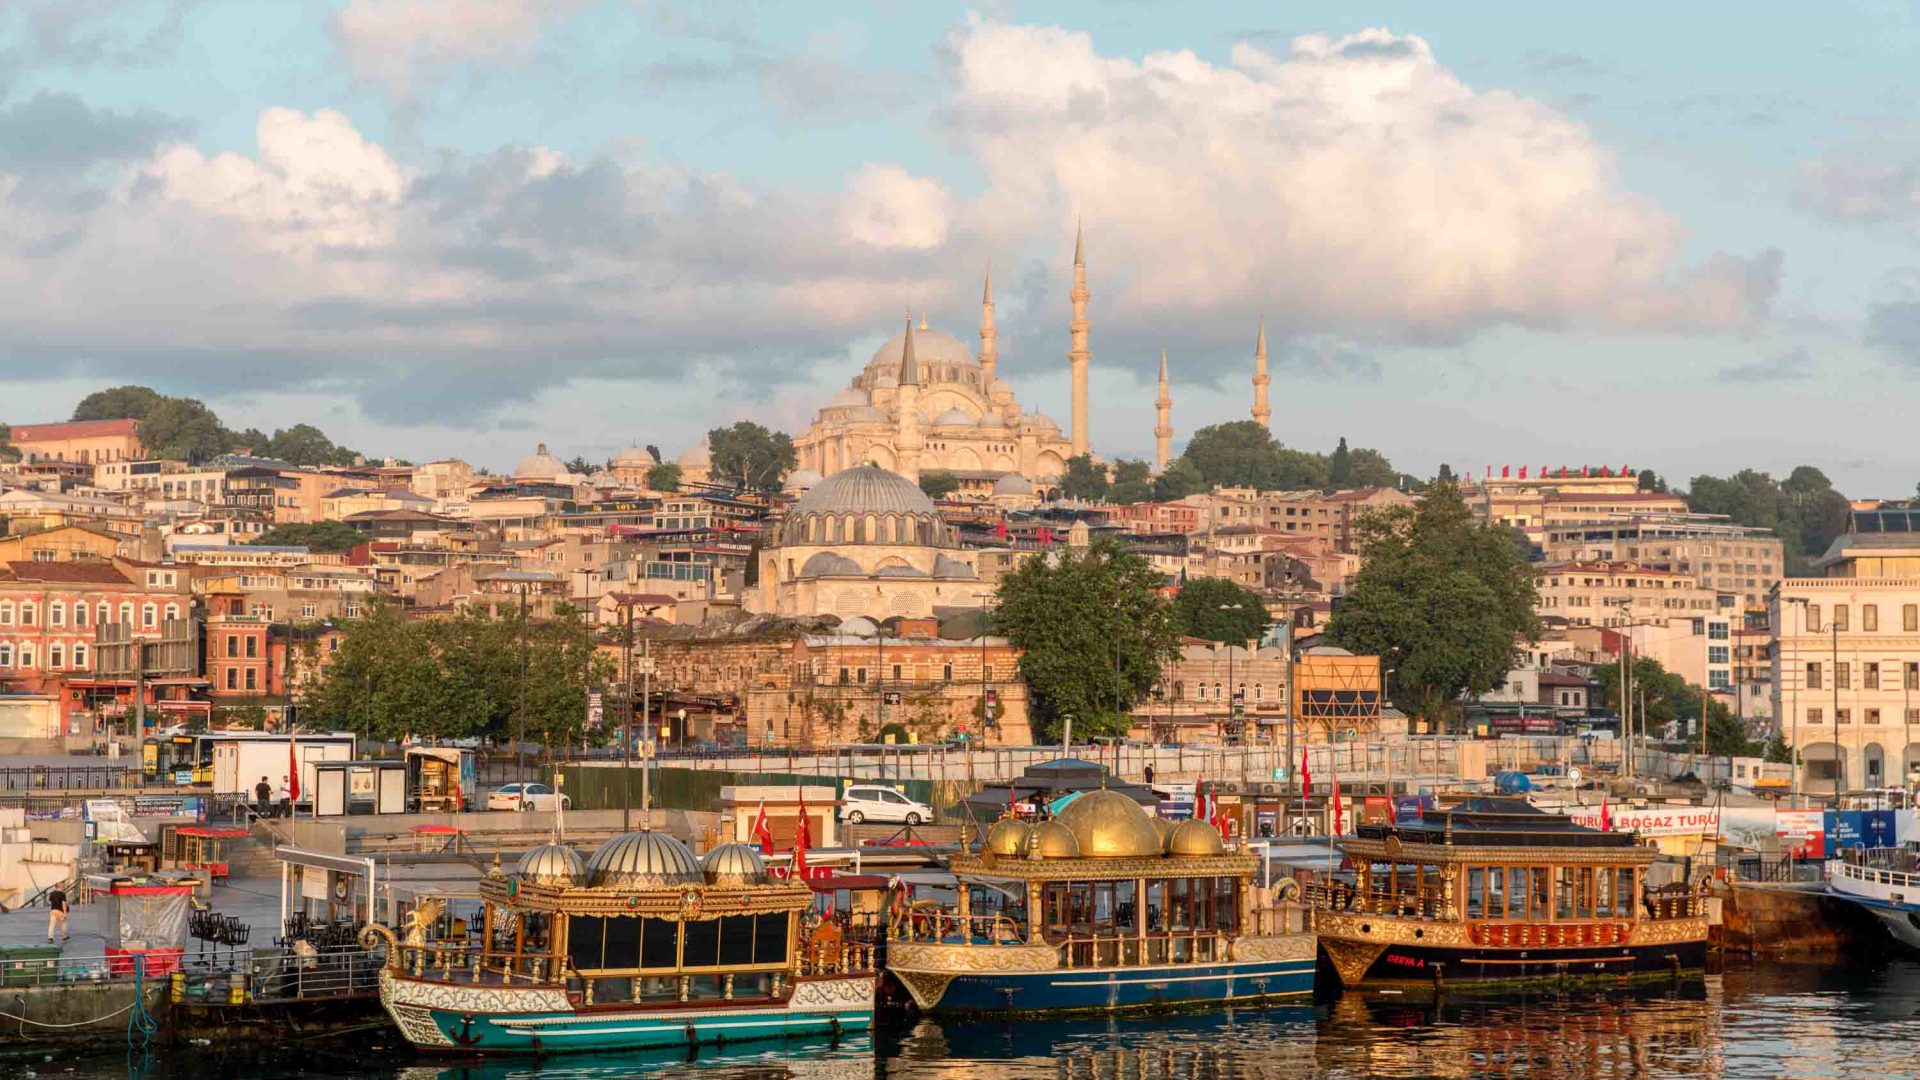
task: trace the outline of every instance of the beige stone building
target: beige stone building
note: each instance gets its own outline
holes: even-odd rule
[[[86,464],[140,460],[146,456],[138,435],[138,420],[117,419],[17,425],[12,428],[9,442],[21,452],[24,463],[59,462]]]
[[[1768,593],[1784,574],[1783,543],[1769,531],[1730,524],[1723,518],[1696,515],[1638,514],[1621,519],[1547,525],[1543,550],[1546,562],[1627,561],[1651,568],[1691,574],[1702,589],[1725,595],[1731,608],[1763,611]]]
[[[1714,593],[1701,588],[1692,574],[1651,568],[1627,561],[1593,562],[1552,563],[1539,568],[1537,612],[1544,617],[1560,617],[1573,626],[1619,627],[1638,622],[1665,622],[1673,618],[1712,615],[1717,609]]]

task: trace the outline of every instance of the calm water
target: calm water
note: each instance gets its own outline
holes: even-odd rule
[[[1920,964],[1899,960],[1838,970],[1772,965],[1730,971],[1674,989],[1554,995],[1490,1003],[1452,1002],[1439,1008],[1367,1002],[1350,997],[1290,1008],[1220,1010],[1174,1017],[1047,1023],[916,1024],[840,1044],[775,1044],[755,1052],[682,1056],[574,1056],[531,1062],[448,1063],[415,1057],[385,1035],[333,1036],[263,1054],[169,1053],[144,1061],[121,1056],[0,1062],[0,1074],[100,1080],[213,1080],[219,1078],[390,1080],[612,1080],[625,1077],[687,1077],[691,1080],[1226,1080],[1233,1078],[1368,1077],[1854,1077],[1889,1080],[1920,1075]]]

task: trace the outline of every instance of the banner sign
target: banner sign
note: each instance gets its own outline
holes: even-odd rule
[[[1632,833],[1644,836],[1668,836],[1717,834],[1720,822],[1719,808],[1683,806],[1639,809],[1608,807],[1611,831]],[[1600,806],[1587,806],[1570,810],[1569,815],[1575,824],[1596,829],[1602,824]]]
[[[1820,810],[1778,810],[1775,814],[1776,833],[1781,838],[1783,850],[1797,858],[1825,859],[1825,812]]]

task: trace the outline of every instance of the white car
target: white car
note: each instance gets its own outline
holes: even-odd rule
[[[913,801],[892,788],[874,785],[854,785],[845,791],[839,817],[847,823],[859,824],[867,821],[901,823],[915,826],[934,821],[933,809],[925,804]]]
[[[538,783],[510,783],[488,794],[487,805],[488,810],[514,810],[527,809],[541,811],[551,811],[558,807],[571,808],[570,797],[557,794],[551,786]]]

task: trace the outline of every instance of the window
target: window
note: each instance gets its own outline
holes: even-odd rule
[[[13,666],[13,644],[6,642],[0,642],[0,668],[9,667]]]
[[[257,658],[258,654],[258,645],[259,639],[250,635],[245,641],[245,653],[248,658]]]
[[[237,689],[238,669],[230,667],[226,669],[225,676],[225,688],[231,690]]]
[[[1881,723],[1881,710],[1877,708],[1868,708],[1864,710],[1864,723],[1872,725],[1876,725]]]
[[[1911,690],[1920,689],[1920,662],[1908,662],[1904,665],[1903,680],[1904,689]]]
[[[1913,632],[1920,631],[1920,605],[1908,604],[1902,607],[1902,624],[1904,632]]]
[[[891,678],[897,682],[902,680],[902,666],[899,664],[893,664]]]
[[[22,643],[19,649],[19,666],[23,668],[34,668],[34,649],[31,643]]]
[[[72,658],[73,666],[78,669],[86,669],[88,661],[86,644],[75,643],[72,647]]]
[[[316,606],[311,603],[306,603],[302,605],[301,613],[303,618],[313,618],[316,614]]]
[[[1806,689],[1817,690],[1823,688],[1821,666],[1820,662],[1808,662],[1806,666]]]
[[[1920,724],[1920,709],[1909,708],[1905,710],[1905,722],[1909,725],[1913,725]],[[0,661],[0,666],[4,666],[4,661]]]
[[[1846,631],[1850,629],[1849,606],[1842,604],[1836,604],[1833,610],[1831,628],[1836,631]]]
[[[61,644],[51,644],[48,649],[48,668],[53,669],[63,668],[65,659],[65,650]]]
[[[1729,660],[1729,646],[1708,646],[1708,664],[1727,664]]]
[[[20,611],[20,624],[23,626],[30,626],[35,625],[36,619],[36,612],[35,605],[31,603],[22,603]]]
[[[1821,606],[1816,604],[1805,604],[1804,609],[1804,619],[1803,630],[1810,632],[1819,632],[1822,626],[1821,621]]]
[[[1877,605],[1871,604],[1863,604],[1861,610],[1861,627],[1864,632],[1878,631],[1878,612]]]
[[[1817,707],[1809,707],[1806,712],[1807,723],[1811,725],[1817,725],[1823,723],[1823,712],[1821,708]]]
[[[156,626],[157,609],[155,605],[151,603],[143,604],[141,613],[142,617],[142,626],[145,628],[152,628]]]
[[[1851,662],[1842,662],[1834,663],[1834,685],[1837,690],[1851,690]]]
[[[179,608],[174,604],[171,603],[166,606],[165,613],[166,620],[173,621],[179,619]]]
[[[1729,640],[1730,628],[1728,624],[1721,622],[1715,622],[1709,626],[1709,632],[1708,636],[1710,640]]]
[[[105,603],[100,603],[97,607],[97,622],[101,625],[105,625],[111,621],[111,610],[109,605]]]
[[[1835,721],[1836,725],[1845,725],[1851,723],[1851,708],[1839,708],[1835,710]]]
[[[953,678],[953,667],[951,663],[943,664],[943,670],[942,679],[946,682],[951,682]]]
[[[131,626],[133,621],[133,606],[131,602],[122,602],[119,608],[120,623]]]
[[[238,656],[238,636],[230,634],[226,636],[226,651],[225,655],[230,658]]]
[[[0,604],[0,625],[12,625],[14,616],[14,608],[12,604]]]
[[[839,683],[844,685],[849,683],[850,679],[850,673],[848,667],[841,667],[839,670]]]
[[[85,627],[88,623],[89,606],[84,602],[75,603],[73,614],[73,619],[75,627]]]
[[[64,602],[56,601],[49,604],[49,625],[57,627],[64,626],[66,619],[66,606]]]
[[[867,682],[867,668],[861,667],[856,669],[856,682],[863,684]]]
[[[257,669],[249,668],[244,671],[244,683],[247,690],[253,690],[257,689]]]
[[[1867,690],[1880,690],[1880,666],[1878,662],[1865,662],[1863,666],[1863,688]]]

